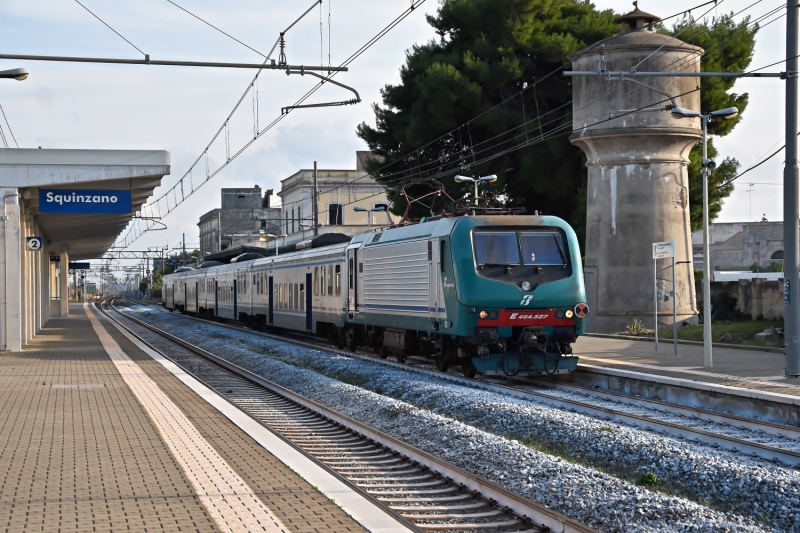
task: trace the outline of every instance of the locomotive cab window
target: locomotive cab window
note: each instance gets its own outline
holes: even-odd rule
[[[503,266],[508,265],[520,265],[520,259],[516,232],[507,231],[501,232],[490,232],[475,232],[473,236],[474,243],[475,257],[478,265],[494,266],[499,265]]]
[[[566,252],[567,248],[562,235],[557,232],[537,232],[535,233],[520,233],[520,245],[522,256],[523,264],[528,265],[553,265],[564,266],[568,263]]]

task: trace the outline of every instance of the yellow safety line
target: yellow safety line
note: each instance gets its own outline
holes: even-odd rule
[[[85,303],[84,308],[95,332],[106,351],[129,387],[150,416],[173,455],[186,474],[198,496],[220,529],[233,532],[250,531],[284,532],[288,531],[278,518],[258,499],[245,482],[198,431],[194,425],[157,385],[122,350]]]

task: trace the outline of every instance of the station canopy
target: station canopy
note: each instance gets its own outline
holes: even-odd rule
[[[163,176],[170,173],[170,155],[168,151],[150,150],[84,150],[62,149],[0,149],[0,188],[18,188],[19,200],[35,218],[51,254],[68,253],[71,260],[100,258],[113,244],[136,213],[160,184]]]

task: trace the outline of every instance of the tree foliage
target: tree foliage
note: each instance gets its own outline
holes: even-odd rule
[[[356,131],[371,149],[386,159],[369,170],[389,188],[412,177],[437,177],[455,198],[469,193],[470,185],[457,185],[451,178],[456,174],[476,175],[496,174],[499,180],[491,186],[491,192],[511,206],[521,206],[565,218],[581,236],[585,229],[586,183],[585,157],[580,149],[570,144],[564,134],[571,132],[571,83],[558,69],[568,65],[570,55],[602,39],[618,34],[619,29],[610,10],[597,10],[589,0],[443,0],[437,14],[427,19],[440,38],[411,47],[400,71],[400,83],[382,88],[382,105],[374,104],[375,127],[362,123]],[[695,22],[678,37],[709,50],[703,69],[736,71],[746,68],[752,56],[755,30],[733,22],[729,16],[716,21]],[[748,96],[728,93],[734,81],[703,80],[703,112],[733,105],[745,109]],[[716,185],[734,175],[739,163],[728,158],[716,170],[711,213],[715,215],[733,186],[720,189]],[[694,206],[700,206],[699,160],[693,150],[690,171],[690,201],[693,224],[699,217]],[[399,215],[407,208],[404,198],[391,189],[392,210]],[[735,126],[739,119],[711,126],[712,134],[725,135]],[[663,31],[678,34],[689,21]],[[520,150],[512,149],[526,141],[533,143]],[[430,214],[417,207],[416,216]],[[502,154],[489,160],[487,156]]]

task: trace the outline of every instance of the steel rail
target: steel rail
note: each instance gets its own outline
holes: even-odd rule
[[[800,467],[800,453],[742,439],[669,422],[656,420],[645,416],[627,413],[574,400],[555,398],[543,392],[531,391],[469,378],[380,359],[376,356],[355,353],[315,343],[215,322],[184,314],[186,318],[212,323],[219,326],[263,336],[273,339],[369,360],[373,362],[424,374],[455,383],[525,399],[534,399],[541,403],[561,409],[571,410],[606,420],[644,429],[656,430],[668,435],[719,447],[726,450],[748,454],[770,461],[777,461],[793,467]],[[747,425],[748,428],[785,436],[793,434],[797,429],[789,426],[739,417],[700,408],[692,408],[648,399],[622,395],[629,399],[628,403],[637,402],[643,404],[659,405],[657,410],[674,409],[673,413],[680,414],[679,410],[692,409],[690,416],[703,416],[710,421],[714,418],[735,428]],[[598,391],[592,390],[591,394],[598,395]]]
[[[471,491],[480,493],[482,497],[512,511],[524,519],[528,519],[541,526],[542,530],[563,533],[598,533],[594,529],[512,492],[486,479],[462,469],[413,446],[285,388],[182,339],[150,324],[120,311],[112,305],[113,309],[122,316],[235,374],[261,386],[302,406],[328,419],[385,447],[403,454],[410,460],[452,480],[456,484],[460,485]]]
[[[693,417],[706,421],[730,425],[755,431],[761,431],[773,435],[792,438],[800,440],[800,428],[772,422],[759,420],[697,407],[681,405],[650,398],[644,398],[614,391],[596,389],[582,385],[567,383],[559,383],[550,379],[533,377],[529,379],[538,385],[559,390],[573,391],[610,400],[637,406],[648,405],[654,406],[659,410],[670,413]]]

